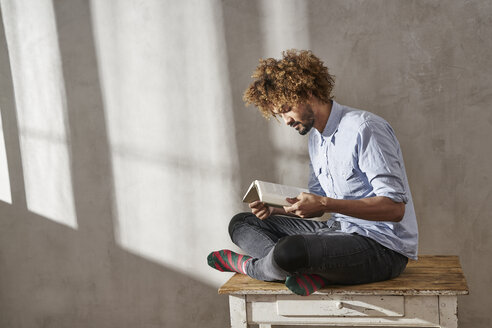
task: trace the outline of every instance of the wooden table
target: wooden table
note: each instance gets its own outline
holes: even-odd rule
[[[457,306],[457,295],[468,295],[468,288],[457,256],[423,256],[417,261],[410,261],[407,267],[400,277],[382,282],[349,286],[329,286],[307,297],[296,296],[281,283],[274,283],[259,281],[244,275],[236,274],[219,289],[219,294],[229,294],[231,328],[247,328],[249,324],[259,324],[260,328],[268,328],[272,325],[293,325],[352,326],[409,327],[430,327],[453,328],[458,327]]]

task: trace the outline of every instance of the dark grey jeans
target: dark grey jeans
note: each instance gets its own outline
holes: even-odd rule
[[[254,258],[247,267],[247,274],[255,279],[269,281],[284,280],[288,276],[304,273],[311,274],[318,274],[334,284],[359,284],[385,280],[397,277],[405,268],[408,261],[407,257],[385,247],[370,238],[355,234],[346,233],[339,231],[339,223],[333,221],[321,222],[292,218],[285,216],[274,216],[262,221],[251,213],[240,213],[233,217],[229,226],[229,232],[233,242],[249,255]]]

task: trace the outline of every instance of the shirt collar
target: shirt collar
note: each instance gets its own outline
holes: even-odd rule
[[[324,139],[332,137],[337,130],[341,119],[342,113],[342,111],[339,104],[334,101],[332,101],[332,106],[330,114],[328,120],[324,129],[322,133],[321,132],[322,139]]]

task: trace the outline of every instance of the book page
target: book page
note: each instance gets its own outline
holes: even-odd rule
[[[243,202],[247,203],[251,203],[257,200],[260,200],[260,196],[259,196],[256,184],[256,181],[253,181],[250,186],[243,198]]]
[[[259,196],[262,201],[271,205],[282,206],[291,205],[284,199],[288,197],[291,198],[298,196],[302,192],[308,192],[308,190],[306,189],[290,186],[283,185],[261,181],[257,181],[256,184],[259,190]]]
[[[265,182],[260,182],[263,193],[276,194],[280,196],[284,196],[284,198],[289,197],[294,197],[298,196],[301,192],[308,192],[308,190],[302,188],[296,187],[277,184]]]
[[[309,192],[307,189],[296,187],[255,180],[251,184],[243,198],[243,202],[250,203],[256,200],[260,200],[270,206],[282,208],[280,207],[291,205],[284,198],[293,198],[297,196],[302,192]],[[311,220],[324,221],[330,219],[332,213],[325,213],[322,217],[314,218],[310,218]]]

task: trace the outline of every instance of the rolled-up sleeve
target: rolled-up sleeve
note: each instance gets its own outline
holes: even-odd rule
[[[404,179],[404,166],[399,144],[393,130],[389,124],[381,122],[365,122],[360,127],[358,135],[358,164],[360,169],[366,176],[373,189],[374,195],[387,197],[396,202],[408,203],[408,196],[403,179]]]

